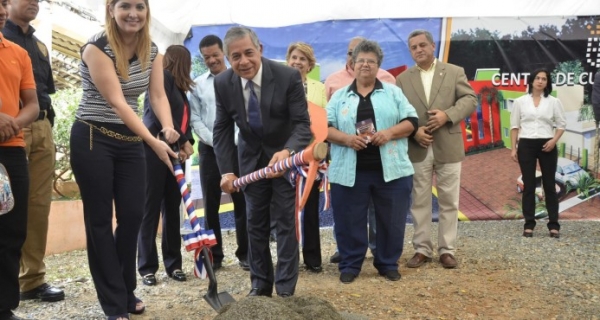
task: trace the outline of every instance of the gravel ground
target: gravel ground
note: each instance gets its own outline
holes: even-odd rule
[[[337,266],[327,261],[334,250],[331,229],[322,229],[322,248],[324,273],[316,274],[301,270],[296,293],[298,297],[315,297],[327,300],[347,319],[600,319],[600,221],[562,221],[561,239],[550,239],[544,221],[539,222],[533,238],[522,238],[522,221],[489,221],[485,222],[459,222],[458,269],[444,270],[436,260],[417,269],[407,269],[404,264],[414,254],[411,243],[413,227],[407,226],[404,253],[399,261],[402,278],[399,282],[384,281],[372,266],[372,257],[368,253],[361,274],[354,283],[347,285],[339,283]],[[15,311],[17,315],[34,319],[104,319],[89,273],[85,250],[46,257],[49,282],[65,289],[66,301],[51,303],[26,301]],[[143,286],[139,278],[136,293],[148,305],[145,313],[131,319],[211,319],[218,316],[202,298],[209,282],[192,277],[192,255],[186,252],[184,266],[189,281],[181,283],[169,279],[161,268],[157,276],[160,283],[154,287]],[[230,293],[238,300],[242,300],[250,289],[249,274],[239,268],[234,260],[235,240],[233,232],[224,232],[225,255],[224,268],[217,272],[219,289]],[[287,319],[282,314],[268,319]],[[275,254],[275,243],[271,250]],[[320,319],[314,315],[309,319]]]

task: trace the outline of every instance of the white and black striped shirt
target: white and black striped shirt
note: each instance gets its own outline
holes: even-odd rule
[[[83,94],[82,98],[76,113],[76,118],[83,120],[122,124],[123,122],[119,116],[114,112],[107,102],[102,96],[93,82],[87,65],[82,60],[80,64],[80,72],[82,80]],[[152,63],[158,54],[158,47],[152,42],[150,57],[151,62],[146,70],[142,71],[141,63],[135,55],[129,62],[129,79],[125,80],[119,76],[119,79],[123,94],[129,106],[136,112],[138,108],[137,99],[149,86]],[[116,70],[116,58],[109,44],[105,33],[101,32],[93,36],[86,45],[92,44],[102,50],[106,55],[112,59]]]

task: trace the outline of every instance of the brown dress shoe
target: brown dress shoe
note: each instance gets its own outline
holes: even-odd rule
[[[449,253],[445,253],[440,256],[440,262],[444,268],[450,269],[458,267],[457,266],[457,262],[455,258],[450,254]]]
[[[417,252],[414,255],[407,263],[407,267],[410,268],[417,268],[423,265],[424,263],[432,261],[432,258],[428,257],[423,254]]]

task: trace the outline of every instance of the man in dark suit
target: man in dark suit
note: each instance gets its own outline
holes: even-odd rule
[[[244,175],[284,159],[305,148],[311,140],[310,124],[303,84],[298,71],[278,63],[262,58],[262,47],[254,31],[244,27],[231,27],[224,38],[226,56],[232,67],[215,78],[216,116],[213,133],[213,142],[219,168],[222,174],[221,187],[225,193],[237,192],[232,181],[237,178],[234,174],[234,156],[239,158],[240,174]],[[268,178],[243,187],[246,200],[249,243],[249,259],[252,289],[248,296],[271,296],[274,284],[278,295],[285,297],[293,295],[298,277],[298,242],[296,238],[294,211],[295,190],[283,174],[270,174]],[[274,275],[269,245],[270,217],[277,223],[277,267]],[[239,127],[237,156],[234,140],[234,123]]]

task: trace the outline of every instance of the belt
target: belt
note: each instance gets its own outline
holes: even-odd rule
[[[111,130],[104,127],[99,127],[93,124],[80,119],[76,120],[87,125],[90,127],[90,151],[93,147],[93,130],[97,130],[104,135],[121,141],[130,142],[141,142],[142,138],[138,136],[129,136],[121,134]]]
[[[48,112],[48,110],[40,110],[39,113],[38,118],[35,120],[38,121],[43,120],[47,118]]]

